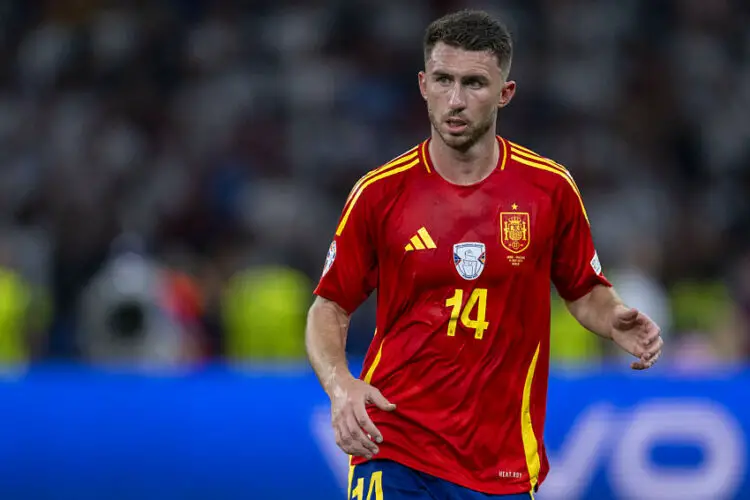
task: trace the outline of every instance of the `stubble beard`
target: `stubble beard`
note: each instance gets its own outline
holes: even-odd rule
[[[433,127],[437,132],[443,142],[449,147],[459,152],[464,153],[471,149],[491,128],[496,119],[496,115],[494,113],[485,120],[477,124],[472,123],[468,125],[466,130],[459,136],[442,133],[441,126],[443,125],[442,120],[435,116],[432,110],[428,108],[429,118]]]

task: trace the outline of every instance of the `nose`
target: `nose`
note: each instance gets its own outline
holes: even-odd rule
[[[461,110],[465,108],[465,97],[463,94],[463,90],[462,86],[460,82],[456,82],[450,92],[449,97],[449,105],[452,110]]]

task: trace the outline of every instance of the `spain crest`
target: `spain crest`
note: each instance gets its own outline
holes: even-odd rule
[[[530,218],[529,213],[523,212],[502,212],[500,215],[500,238],[502,246],[510,252],[518,254],[527,249],[530,243]]]
[[[467,280],[475,280],[480,276],[485,266],[486,258],[485,244],[476,242],[467,242],[465,243],[454,244],[453,249],[453,256],[454,264],[460,276]]]

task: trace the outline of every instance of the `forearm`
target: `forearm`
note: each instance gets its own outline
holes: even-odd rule
[[[349,318],[345,310],[332,301],[318,297],[310,309],[308,315],[306,331],[306,346],[308,358],[323,388],[330,396],[341,381],[353,377],[348,367],[345,350]]]
[[[602,285],[597,285],[587,294],[575,301],[571,302],[566,302],[567,308],[580,324],[589,330],[604,338],[612,339],[612,318],[618,309],[626,307],[613,288]]]

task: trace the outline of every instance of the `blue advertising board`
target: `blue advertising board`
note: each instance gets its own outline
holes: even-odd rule
[[[215,368],[186,375],[128,374],[67,367],[39,367],[20,377],[0,380],[0,499],[142,500],[205,499],[312,500],[346,498],[347,457],[336,448],[329,423],[328,402],[314,375],[302,366],[238,370]],[[542,499],[750,499],[748,456],[750,445],[750,371],[687,377],[656,369],[651,373],[594,372],[568,374],[555,370],[550,381],[546,438],[552,469],[537,498]]]

